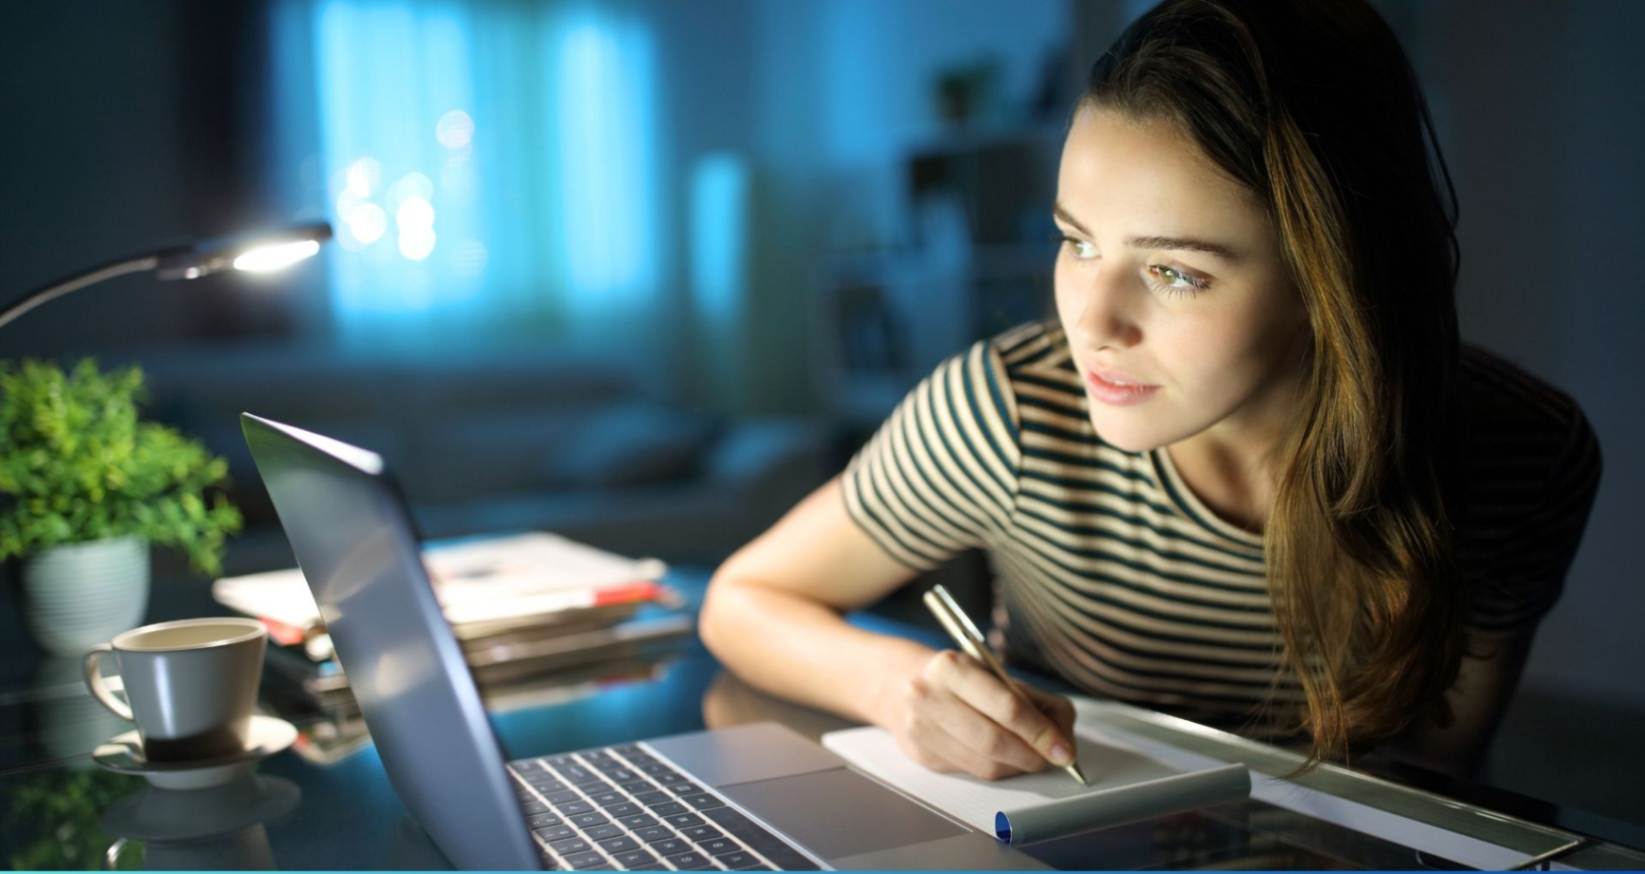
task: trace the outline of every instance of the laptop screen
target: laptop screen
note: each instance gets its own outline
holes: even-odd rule
[[[400,799],[453,863],[463,868],[512,869],[540,867],[538,852],[527,831],[503,753],[458,644],[442,614],[423,565],[418,539],[403,499],[378,455],[324,436],[246,413],[241,428],[299,565],[309,585],[390,780]]]

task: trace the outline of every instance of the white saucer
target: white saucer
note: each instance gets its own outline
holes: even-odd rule
[[[152,762],[143,757],[139,733],[134,730],[117,736],[93,750],[93,760],[101,767],[118,773],[142,776],[158,788],[180,790],[201,789],[220,785],[250,773],[260,760],[288,748],[297,738],[298,732],[291,723],[274,717],[253,715],[245,749],[237,753],[205,760]]]

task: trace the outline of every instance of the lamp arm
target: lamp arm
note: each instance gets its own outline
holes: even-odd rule
[[[0,310],[0,328],[31,310],[54,299],[88,286],[127,274],[155,270],[161,259],[160,254],[149,254],[112,261],[88,271],[71,276],[31,292]]]

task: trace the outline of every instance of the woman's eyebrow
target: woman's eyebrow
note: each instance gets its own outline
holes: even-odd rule
[[[1089,230],[1078,220],[1071,215],[1063,206],[1060,202],[1055,202],[1053,208],[1053,212],[1056,217],[1069,224],[1081,232],[1089,235]]]
[[[1200,252],[1231,262],[1239,259],[1233,249],[1223,244],[1206,241],[1195,238],[1163,236],[1143,236],[1127,238],[1126,243],[1128,247],[1151,250],[1180,250]]]
[[[1230,262],[1239,260],[1239,256],[1234,248],[1224,244],[1188,237],[1152,235],[1148,236],[1134,236],[1126,239],[1126,245],[1132,248],[1159,250],[1194,251],[1208,254]],[[1055,216],[1082,233],[1089,235],[1090,231],[1067,211],[1060,203],[1056,203],[1053,210]]]

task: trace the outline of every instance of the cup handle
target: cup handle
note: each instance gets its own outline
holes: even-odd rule
[[[108,687],[100,671],[100,660],[103,654],[113,652],[111,644],[105,643],[97,645],[85,654],[83,661],[84,676],[86,684],[96,700],[120,718],[130,721],[134,719],[133,713],[128,705],[118,699]]]

